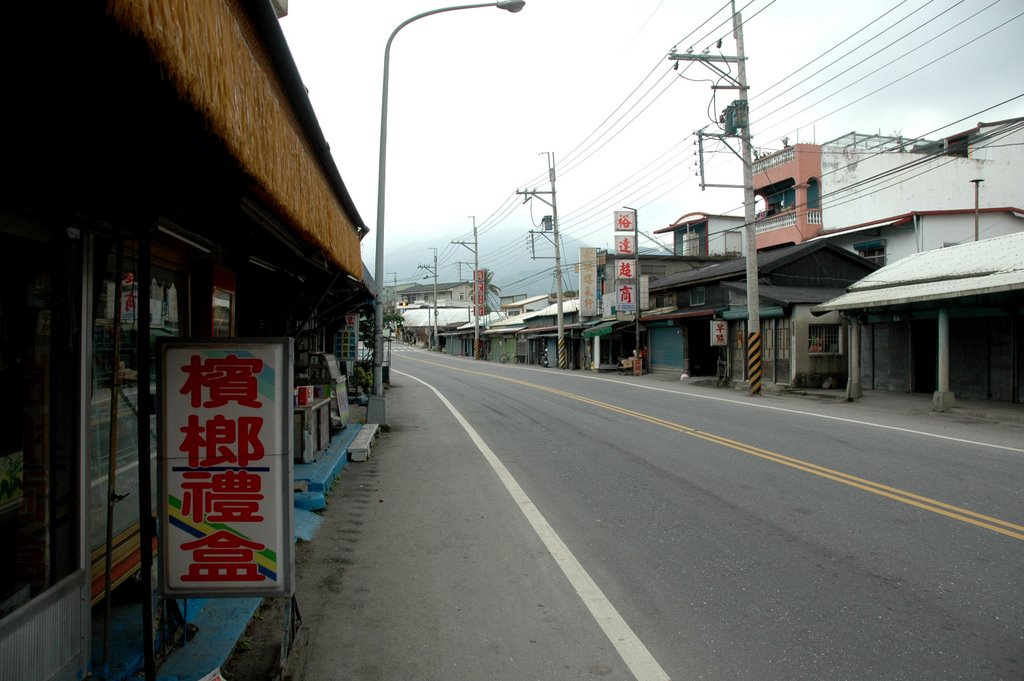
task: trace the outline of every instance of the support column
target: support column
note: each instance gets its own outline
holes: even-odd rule
[[[949,318],[947,309],[940,309],[938,320],[938,364],[937,389],[933,395],[933,408],[938,411],[944,411],[954,406],[955,402],[954,392],[950,391],[949,376]]]
[[[593,351],[592,360],[594,367],[593,367],[596,371],[600,366],[600,336],[594,336],[593,341]]]
[[[860,399],[863,395],[861,376],[860,346],[861,326],[859,318],[851,317],[849,327],[850,338],[849,349],[850,356],[849,363],[848,390],[847,397],[848,401],[854,401]]]

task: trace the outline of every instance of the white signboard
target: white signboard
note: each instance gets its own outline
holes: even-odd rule
[[[615,249],[617,255],[627,255],[632,256],[636,254],[636,243],[635,236],[631,234],[627,235],[621,234],[615,234]]]
[[[727,346],[728,341],[727,332],[727,322],[724,320],[711,320],[710,341],[710,345],[722,347]]]
[[[160,592],[166,598],[226,596],[290,596],[294,587],[292,472],[292,351],[290,339],[231,339],[197,341],[158,339],[159,435]]]
[[[632,211],[614,211],[614,227],[617,232],[626,231],[633,231],[635,227],[635,213]]]
[[[597,248],[580,248],[580,264],[579,275],[581,296],[580,301],[580,316],[585,317],[598,316],[597,275]]]
[[[637,308],[636,305],[636,285],[630,284],[620,282],[616,284],[617,312],[635,312]]]
[[[615,280],[636,279],[636,260],[632,258],[628,259],[617,259],[615,262]]]

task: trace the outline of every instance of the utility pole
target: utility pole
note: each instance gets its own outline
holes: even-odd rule
[[[537,198],[551,206],[552,210],[553,236],[555,255],[555,264],[554,271],[556,292],[558,368],[563,369],[567,368],[567,353],[564,334],[563,291],[562,281],[559,232],[556,193],[556,176],[554,156],[553,152],[541,152],[547,155],[550,186],[550,192],[543,192],[536,190],[517,190],[517,194],[525,195],[524,203],[531,198]],[[539,195],[550,194],[551,198],[550,202]]]
[[[733,30],[738,56],[711,55],[708,51],[698,55],[689,51],[681,55],[673,51],[668,55],[670,60],[698,61],[715,71],[732,85],[713,87],[717,89],[737,89],[740,97],[725,111],[726,131],[724,135],[703,135],[719,138],[728,145],[724,138],[739,136],[741,144],[740,157],[743,168],[744,220],[748,318],[747,327],[747,372],[750,394],[759,394],[761,390],[762,354],[760,327],[756,227],[754,223],[755,205],[753,184],[751,138],[745,60],[741,15],[736,10],[735,0],[732,0]],[[738,75],[734,78],[726,71],[716,66],[715,62],[736,63]]]
[[[433,350],[434,346],[437,341],[437,318],[438,314],[437,305],[437,248],[430,248],[434,252],[433,267],[426,265],[420,265],[419,268],[424,269],[433,274],[433,289],[432,312],[432,336],[429,344],[429,349]]]
[[[474,256],[473,273],[474,335],[473,353],[474,359],[480,360],[481,356],[480,323],[480,313],[483,308],[483,303],[480,299],[481,290],[486,288],[485,280],[477,279],[482,277],[479,268],[479,258],[478,235],[475,216],[467,216],[472,219],[473,229],[473,244],[471,250]],[[468,243],[460,241],[453,241],[450,243],[461,245],[470,248]],[[486,297],[486,290],[481,291]]]

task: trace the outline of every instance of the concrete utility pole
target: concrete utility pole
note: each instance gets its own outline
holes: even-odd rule
[[[473,313],[474,319],[474,336],[473,353],[474,359],[480,360],[481,356],[480,325],[479,315],[483,302],[478,299],[481,286],[477,279],[479,275],[479,254],[477,224],[476,226],[475,216],[467,216],[472,219],[473,229],[473,244],[471,250],[474,256],[473,271],[473,299],[474,309]],[[469,248],[469,244],[462,241],[453,241],[450,243],[461,245]],[[486,299],[486,289],[483,292]]]
[[[747,373],[750,394],[757,394],[761,392],[762,352],[760,328],[756,228],[754,223],[755,207],[753,184],[751,139],[745,60],[741,14],[736,11],[735,0],[732,0],[733,31],[737,49],[737,57],[712,55],[708,52],[701,54],[671,52],[668,58],[672,60],[699,61],[733,84],[729,86],[715,86],[715,89],[738,89],[740,97],[726,111],[726,133],[722,135],[703,135],[720,138],[740,136],[741,145],[740,156],[743,168],[744,220],[748,318],[747,327]],[[737,73],[735,78],[717,66],[715,62],[736,63]]]
[[[558,368],[563,369],[567,368],[567,352],[564,333],[563,292],[561,267],[560,246],[556,192],[556,176],[554,156],[553,152],[541,152],[546,154],[548,158],[548,167],[551,190],[547,193],[535,190],[517,190],[516,194],[521,194],[527,197],[524,202],[535,196],[552,207],[553,237],[555,253],[555,265],[554,269],[556,290],[557,326]],[[550,202],[540,196],[542,194],[551,194]]]
[[[437,339],[437,318],[438,314],[437,305],[437,248],[430,248],[434,252],[433,267],[426,265],[420,265],[419,268],[426,270],[433,275],[433,297],[431,309],[432,313],[432,335],[431,340],[428,346],[430,350],[433,350]]]

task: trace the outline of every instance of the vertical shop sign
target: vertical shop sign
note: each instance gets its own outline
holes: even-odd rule
[[[710,345],[713,346],[723,347],[727,346],[727,322],[724,320],[711,320],[711,330]]]
[[[615,251],[618,257],[614,262],[615,295],[617,316],[621,319],[623,314],[631,316],[638,312],[638,283],[637,270],[638,264],[636,224],[636,217],[633,211],[614,211]]]
[[[485,316],[486,286],[486,270],[482,269],[475,270],[474,283],[474,304],[475,314],[477,318]]]
[[[159,339],[158,393],[160,402],[159,419],[160,592],[166,598],[226,596],[290,596],[294,587],[292,492],[292,352],[290,339],[231,339],[192,341]]]
[[[357,360],[358,336],[358,314],[345,314],[345,324],[339,332],[341,337],[340,344],[340,348],[339,359],[345,362],[349,365]]]
[[[580,264],[579,275],[581,295],[580,304],[581,302],[580,317],[590,317],[598,315],[597,266],[597,248],[580,248]]]

